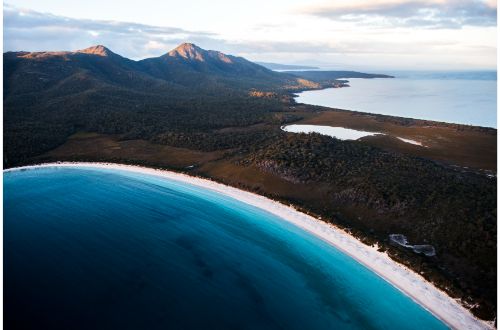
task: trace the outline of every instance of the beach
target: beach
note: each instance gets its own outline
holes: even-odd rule
[[[262,196],[218,183],[210,180],[164,170],[160,170],[137,166],[108,163],[50,163],[9,169],[4,172],[22,169],[45,167],[58,167],[101,168],[123,170],[161,177],[208,189],[233,198],[266,211],[318,237],[359,262],[390,283],[415,301],[452,328],[461,329],[486,329],[493,328],[493,326],[476,318],[458,302],[435,287],[419,275],[392,260],[387,254],[379,252],[376,247],[367,246],[341,229],[298,211],[291,207]]]

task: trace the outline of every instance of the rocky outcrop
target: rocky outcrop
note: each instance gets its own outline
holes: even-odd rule
[[[410,245],[408,241],[406,236],[401,234],[390,234],[389,237],[390,243],[393,245],[398,246],[409,249],[418,254],[422,254],[428,257],[431,257],[436,256],[436,252],[434,247],[431,245],[426,244],[420,245]]]

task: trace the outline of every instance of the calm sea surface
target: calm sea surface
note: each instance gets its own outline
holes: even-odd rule
[[[383,72],[397,77],[393,79],[348,79],[351,87],[347,88],[329,89],[303,92],[296,98],[297,102],[358,111],[413,118],[490,127],[497,127],[496,119],[497,107],[497,80],[495,71],[483,71],[481,72]]]
[[[4,320],[7,328],[30,329],[445,329],[443,323],[379,277],[355,261],[324,242],[290,224],[261,210],[211,191],[157,177],[118,170],[53,167],[4,173]]]

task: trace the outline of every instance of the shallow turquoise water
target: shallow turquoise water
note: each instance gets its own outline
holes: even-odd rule
[[[396,329],[444,329],[444,324],[399,291],[355,261],[319,239],[264,211],[211,191],[158,177],[117,170],[52,167],[4,173],[4,323],[18,328],[85,329]]]
[[[449,73],[441,72],[402,72],[388,73],[395,75],[395,79],[348,79],[351,87],[308,91],[303,92],[296,98],[297,102],[349,110],[420,119],[489,127],[497,127],[497,89],[496,72],[453,72]]]

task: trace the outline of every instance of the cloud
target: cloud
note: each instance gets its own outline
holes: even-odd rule
[[[383,26],[398,26],[428,28],[440,28],[456,29],[465,26],[497,26],[497,5],[495,0],[370,0],[340,0],[324,4],[310,5],[298,9],[300,13],[342,21],[361,22]]]
[[[193,39],[212,39],[214,34],[202,31],[190,31],[175,27],[162,27],[136,23],[71,18],[19,8],[4,3],[3,9],[4,15],[4,50],[13,50],[41,51],[48,50],[74,50],[84,48],[96,44],[104,44],[116,52],[132,58],[141,58],[154,55],[159,55],[164,53],[181,42]]]
[[[279,41],[237,41],[225,40],[214,34],[201,31],[190,31],[175,27],[161,27],[135,23],[70,18],[31,10],[22,9],[9,5],[4,5],[4,50],[44,51],[49,50],[73,50],[85,48],[97,44],[103,44],[118,54],[135,59],[161,55],[183,42],[192,42],[206,49],[218,50],[229,54],[244,55],[287,53],[331,53],[346,52],[346,47],[332,46],[325,42],[317,42],[299,41],[295,42]]]
[[[335,24],[327,20],[320,20],[313,16],[297,16],[295,29],[275,23],[256,25],[256,29],[270,30],[279,29],[281,34],[273,35],[248,33],[230,38],[222,35],[201,31],[192,31],[177,27],[165,27],[135,23],[71,18],[19,8],[4,4],[4,51],[49,51],[82,49],[97,44],[105,45],[118,54],[133,59],[140,59],[162,55],[183,42],[192,42],[203,48],[216,50],[254,60],[282,63],[343,63],[344,67],[338,65],[337,69],[378,66],[392,68],[397,65],[406,68],[414,68],[417,63],[428,67],[496,67],[496,32],[491,28],[465,28],[461,30],[395,29],[371,29],[373,25],[388,24],[398,20],[417,26],[429,27],[429,18],[417,15],[407,1],[405,6],[399,6],[400,2],[386,0],[382,2],[354,0],[342,4],[336,1],[317,13],[319,6],[307,7],[307,13],[345,22],[349,20],[355,23],[363,21],[362,28],[348,24]],[[420,4],[444,4],[445,1],[421,1],[411,2]],[[446,22],[446,26],[460,27],[464,22]],[[472,15],[469,9],[468,19],[470,23],[482,15]],[[304,34],[293,33],[298,29],[304,29]],[[492,8],[497,6],[492,2],[488,6]]]

